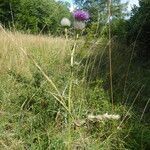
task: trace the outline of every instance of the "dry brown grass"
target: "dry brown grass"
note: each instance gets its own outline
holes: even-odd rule
[[[8,94],[2,104],[0,104],[0,117],[6,118],[11,116],[11,114],[7,112],[10,111],[5,109],[10,106],[11,106],[9,99],[12,99],[9,97],[12,97],[13,93],[16,94],[17,88],[15,80],[12,79],[8,77],[8,72],[11,71],[15,71],[16,74],[23,74],[23,76],[25,76],[29,78],[33,75],[33,70],[31,69],[35,69],[38,70],[34,65],[30,59],[20,50],[23,49],[31,56],[32,56],[42,69],[46,72],[48,70],[56,75],[57,74],[61,74],[65,69],[66,64],[64,64],[66,56],[69,56],[71,47],[71,40],[66,40],[65,38],[59,37],[52,37],[40,35],[32,35],[24,34],[17,32],[9,32],[2,29],[0,32],[0,77],[4,83],[0,86],[1,91],[3,91]],[[0,149],[9,150],[16,150],[25,149],[23,145],[24,145],[22,139],[20,139],[16,138],[16,134],[14,130],[16,128],[13,124],[5,123],[4,125],[0,125],[1,126],[8,126],[8,129],[6,129],[6,132],[4,131],[1,132],[0,147]],[[8,93],[7,92],[6,87],[12,92]],[[6,78],[5,82],[2,78]],[[12,96],[7,96],[10,95]]]
[[[51,37],[40,35],[33,35],[23,34],[16,32],[12,32],[0,31],[0,73],[4,72],[11,69],[15,69],[15,70],[20,72],[29,73],[29,65],[30,67],[29,61],[25,56],[20,50],[20,47],[24,49],[31,55],[40,63],[45,64],[44,66],[47,64],[51,64],[55,63],[56,60],[58,60],[62,63],[66,55],[69,51],[71,43],[65,39],[60,37]]]

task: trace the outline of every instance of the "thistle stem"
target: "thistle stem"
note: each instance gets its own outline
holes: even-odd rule
[[[77,43],[76,39],[77,40],[79,36],[78,34],[77,34],[73,48],[71,52],[70,67],[70,81],[69,86],[68,101],[68,109],[71,115],[72,113],[73,108],[72,93],[73,82],[74,74],[74,59],[75,51]],[[68,150],[72,149],[71,148],[70,144],[71,142],[71,125],[72,119],[70,115],[68,117]]]
[[[68,30],[69,29],[65,28],[65,38],[68,39]]]

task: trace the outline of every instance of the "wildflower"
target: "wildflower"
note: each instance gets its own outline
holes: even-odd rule
[[[76,10],[73,14],[73,15],[75,19],[75,20],[80,21],[87,21],[89,18],[90,17],[88,12],[81,10]]]
[[[92,115],[88,115],[87,119],[91,121],[98,121],[111,120],[116,120],[120,119],[120,115],[118,115],[110,114],[110,115],[106,113],[102,115],[95,115],[97,116]]]
[[[84,29],[86,25],[85,22],[79,21],[74,21],[74,28],[76,29],[83,30]]]
[[[107,113],[103,115],[103,118],[109,119],[116,120],[120,119],[120,116],[118,115],[108,115]]]
[[[89,121],[93,121],[97,120],[95,116],[91,114],[87,116],[87,118]]]
[[[81,10],[76,10],[73,14],[75,20],[74,23],[74,28],[79,30],[83,30],[85,28],[86,24],[85,23],[89,18],[89,13],[85,11]]]
[[[62,26],[69,27],[71,26],[71,23],[69,19],[67,18],[62,18],[61,23]]]

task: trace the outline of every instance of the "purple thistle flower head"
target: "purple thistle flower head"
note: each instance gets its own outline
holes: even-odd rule
[[[80,10],[76,10],[73,14],[74,18],[78,21],[85,21],[89,19],[90,17],[88,12],[86,11]]]

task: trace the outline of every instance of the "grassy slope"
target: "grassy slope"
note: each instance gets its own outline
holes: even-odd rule
[[[49,98],[50,93],[48,93],[51,88],[34,65],[32,63],[23,53],[20,49],[23,48],[28,51],[29,54],[34,56],[35,59],[47,73],[53,77],[55,76],[55,80],[63,75],[60,75],[65,72],[64,63],[64,58],[63,58],[66,54],[69,44],[65,42],[64,38],[54,38],[41,36],[23,35],[19,33],[8,33],[1,32],[0,36],[0,46],[1,44],[0,53],[0,77],[1,83],[0,87],[1,103],[0,107],[1,109],[0,114],[3,119],[2,119],[0,127],[1,134],[1,148],[20,149],[24,149],[24,143],[30,143],[34,139],[36,135],[36,131],[30,131],[33,130],[35,125],[38,129],[38,125],[35,120],[42,119],[38,116],[39,110],[41,111],[48,105],[47,98],[50,102],[51,97]],[[41,134],[51,134],[46,132]],[[31,132],[31,136],[27,136],[26,134],[30,134]],[[25,142],[23,138],[24,138],[28,141]],[[39,124],[43,120],[39,120]],[[35,107],[39,108],[30,108],[36,106]],[[49,110],[46,111],[51,111],[51,107]],[[40,128],[46,128],[44,126]],[[40,129],[39,127],[39,135],[40,133]],[[36,105],[33,106],[32,103]],[[55,111],[51,113],[56,113]],[[47,126],[49,123],[47,121]],[[51,128],[51,125],[48,127]],[[33,112],[29,110],[33,110]]]
[[[68,86],[70,79],[70,51],[72,47],[72,41],[67,41],[62,38],[54,38],[41,36],[25,35],[18,33],[1,32],[0,37],[0,114],[1,119],[0,126],[0,149],[9,149],[13,150],[28,149],[36,149],[43,150],[47,149],[64,150],[68,147],[72,149],[102,150],[121,149],[146,149],[147,142],[149,137],[145,135],[149,130],[138,122],[137,116],[130,110],[125,120],[121,125],[119,129],[117,128],[120,124],[122,120],[116,121],[106,121],[98,123],[88,123],[84,126],[79,127],[75,127],[72,121],[68,122],[68,112],[56,100],[50,93],[56,93],[51,84],[49,84],[42,74],[27,56],[25,56],[21,49],[22,48],[27,51],[27,53],[31,55],[51,79],[52,79],[59,90],[63,95],[65,103],[67,103],[69,90]],[[71,96],[72,104],[72,112],[71,112],[75,119],[80,121],[86,117],[90,113],[96,114],[111,113],[111,104],[109,101],[108,95],[103,89],[101,80],[96,81],[96,83],[90,83],[87,85],[84,81],[84,73],[85,69],[84,65],[78,65],[74,68],[73,85]],[[115,105],[114,113],[120,114],[124,118],[129,108],[119,103]],[[79,62],[81,57],[86,57],[85,55],[88,51],[80,53],[80,48],[77,47],[78,54],[76,58]],[[71,125],[70,131],[68,130],[70,126]]]

